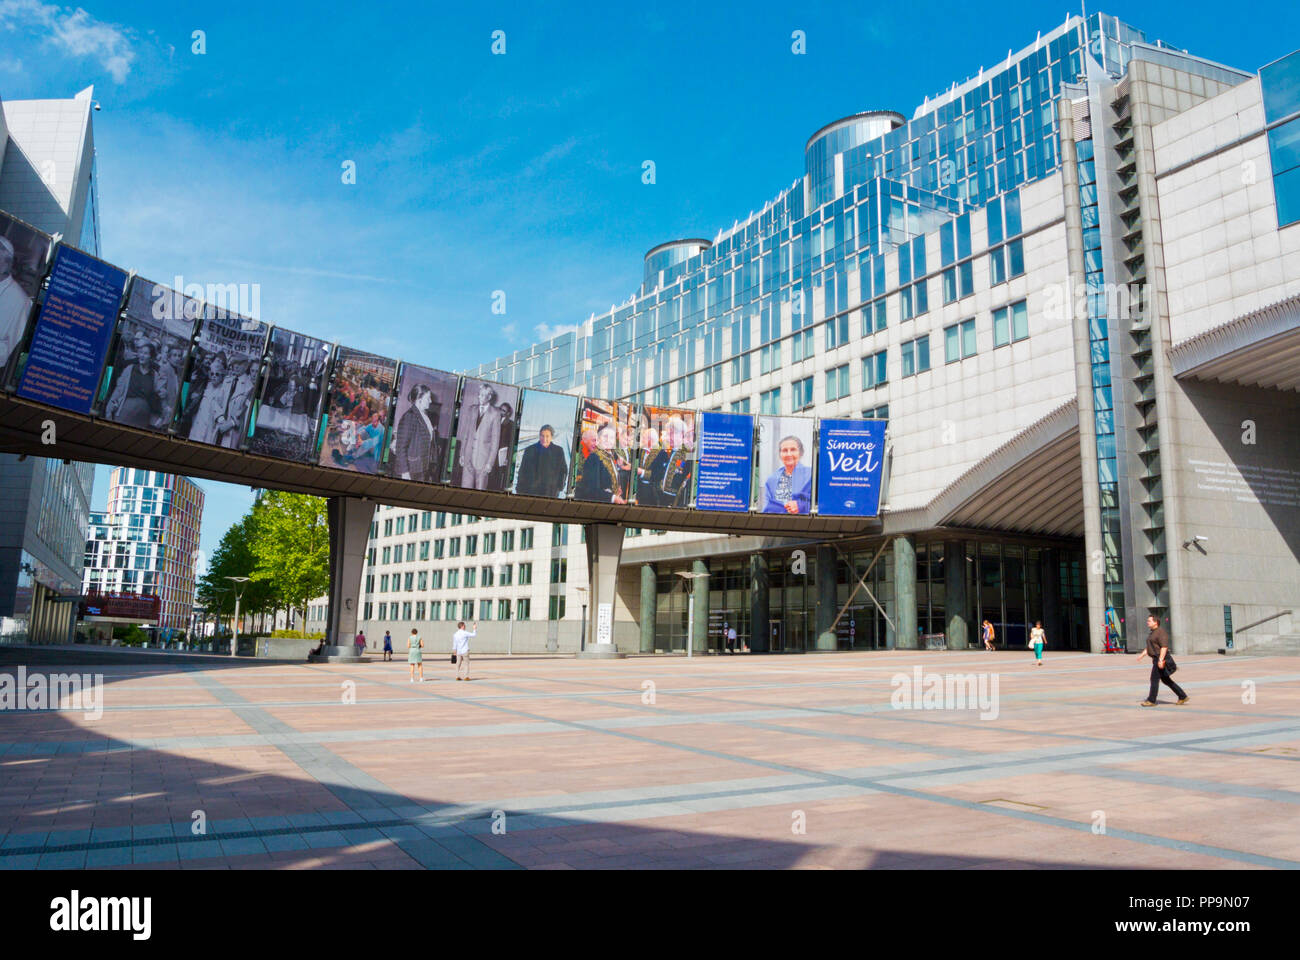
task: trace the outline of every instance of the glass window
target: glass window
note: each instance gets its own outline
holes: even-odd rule
[[[996,285],[1005,282],[1007,278],[1006,271],[1005,248],[999,247],[990,251],[989,255],[990,285]]]
[[[969,260],[959,265],[958,269],[959,283],[959,296],[963,298],[972,295],[974,291],[973,276],[973,262]]]
[[[1009,310],[1006,306],[993,311],[993,338],[995,347],[1004,345],[1010,342]]]
[[[1300,51],[1296,51],[1260,69],[1259,75],[1263,96],[1266,123],[1271,123],[1300,110]]]
[[[805,409],[813,404],[813,378],[810,376],[792,383],[792,406],[795,411]]]
[[[1019,301],[1011,306],[1012,316],[1012,335],[1015,340],[1028,338],[1027,305],[1026,301]]]
[[[1008,275],[1011,277],[1017,277],[1023,275],[1025,271],[1023,251],[1023,240],[1017,239],[1007,245],[1008,259]]]
[[[945,362],[950,363],[973,355],[976,351],[975,320],[972,318],[949,326],[945,328]]]
[[[1000,199],[994,199],[989,202],[986,208],[988,243],[990,247],[1000,243],[1003,239],[1002,210],[1002,204]]]
[[[1009,192],[1004,198],[1005,236],[1010,237],[1018,236],[1022,231],[1019,190]]]
[[[826,377],[826,397],[828,401],[839,399],[849,394],[849,364],[845,364],[827,372]]]
[[[1273,177],[1279,228],[1300,221],[1300,166]]]
[[[909,341],[901,344],[901,373],[902,377],[907,377],[912,375],[916,372],[915,367],[915,348],[914,341]]]
[[[943,300],[944,304],[952,303],[958,299],[957,275],[957,268],[949,268],[943,272],[942,276],[943,294]]]

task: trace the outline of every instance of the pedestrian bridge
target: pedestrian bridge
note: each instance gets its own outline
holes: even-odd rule
[[[838,538],[877,533],[886,459],[883,421],[761,417],[607,401],[464,378],[320,340],[221,309],[131,274],[0,212],[0,452],[141,468],[328,498],[331,531],[330,643],[350,651],[365,550],[376,504],[586,526],[594,646],[613,651],[607,633],[624,527],[769,537]]]

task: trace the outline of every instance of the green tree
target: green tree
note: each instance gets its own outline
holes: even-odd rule
[[[326,502],[323,498],[277,491],[266,491],[260,494],[250,515],[248,547],[254,561],[250,575],[254,584],[266,584],[273,590],[275,598],[285,606],[301,611],[300,623],[305,624],[307,601],[326,592],[329,584],[329,536]]]
[[[208,563],[206,572],[196,585],[196,599],[209,611],[226,616],[234,615],[236,586],[227,577],[252,577],[256,562],[250,546],[254,520],[251,511],[226,531]],[[257,614],[274,608],[278,600],[273,582],[251,580],[242,586],[240,605],[241,614]]]

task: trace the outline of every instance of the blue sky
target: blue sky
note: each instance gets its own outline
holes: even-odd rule
[[[543,334],[623,301],[639,285],[642,253],[668,238],[712,235],[758,208],[802,173],[804,140],[823,123],[860,110],[886,107],[904,112],[1060,24],[1077,5],[1035,2],[863,4],[446,4],[89,2],[77,8],[36,0],[0,0],[0,97],[67,97],[91,83],[103,110],[95,115],[104,256],[157,281],[258,284],[262,320],[445,370],[470,366],[533,343]],[[1293,49],[1300,35],[1296,3],[1251,4],[1248,14],[1183,3],[1117,3],[1101,8],[1160,38],[1225,64],[1253,70]],[[247,488],[206,482],[203,547],[210,550],[252,499]],[[491,54],[493,30],[505,31],[506,55]],[[791,53],[794,30],[806,33],[806,55]],[[356,185],[341,183],[344,161],[356,163]],[[490,310],[496,289],[506,292],[506,314]],[[646,159],[655,163],[655,184],[641,182]],[[206,54],[192,52],[195,30],[203,30]],[[101,469],[95,506],[107,495]]]

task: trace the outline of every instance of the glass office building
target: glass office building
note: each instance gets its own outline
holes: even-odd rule
[[[991,620],[1002,643],[1021,644],[1034,620],[1043,619],[1053,648],[1138,647],[1147,613],[1168,623],[1185,650],[1222,646],[1225,617],[1270,623],[1273,637],[1290,636],[1294,585],[1300,578],[1293,491],[1267,486],[1291,475],[1289,442],[1254,451],[1225,444],[1214,429],[1266,413],[1283,433],[1295,429],[1294,409],[1275,395],[1291,388],[1282,372],[1229,382],[1226,361],[1193,365],[1216,323],[1263,329],[1255,314],[1272,304],[1287,337],[1300,311],[1275,306],[1300,301],[1300,230],[1292,226],[1295,108],[1294,60],[1286,57],[1255,75],[1169,47],[1107,14],[1070,18],[1002,61],[928,98],[910,114],[874,109],[818,127],[804,146],[803,174],[755,213],[719,233],[657,243],[645,256],[638,289],[624,303],[564,334],[465,372],[472,376],[548,390],[652,404],[769,414],[887,419],[888,479],[879,534],[835,543],[626,529],[613,633],[624,650],[681,650],[689,633],[703,650],[732,625],[753,650],[851,649],[975,643],[980,621]],[[577,530],[538,547],[537,568],[553,570],[548,611],[576,645],[585,556]],[[1251,537],[1216,532],[1225,554],[1205,560],[1188,545],[1230,512]],[[394,576],[398,556],[378,531],[369,574]],[[1230,488],[1201,481],[1219,470],[1249,488],[1226,506],[1212,499]],[[1244,204],[1255,216],[1234,224],[1232,253],[1212,238]],[[369,627],[407,631],[404,602]],[[1233,179],[1229,158],[1270,173]],[[687,579],[693,574],[695,624],[688,624]]]
[[[5,492],[7,507],[0,515],[0,643],[61,643],[71,641],[80,593],[82,561],[94,473],[93,466],[51,458],[21,458],[0,453],[0,486]],[[91,87],[68,99],[3,102],[0,106],[0,208],[95,255],[100,253]]]
[[[198,485],[185,477],[134,468],[118,467],[111,470],[106,511],[90,513],[89,530],[84,543],[83,589],[88,599],[96,595],[136,594],[159,597],[159,615],[155,625],[165,630],[188,629],[192,616],[196,583],[196,569],[204,496]]]

